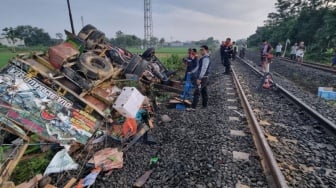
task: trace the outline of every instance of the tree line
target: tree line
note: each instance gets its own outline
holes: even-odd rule
[[[269,13],[268,18],[264,23],[264,26],[258,27],[255,33],[247,39],[249,46],[254,46],[258,47],[263,39],[267,40],[274,46],[279,42],[283,44],[283,47],[288,38],[290,42],[290,46],[296,42],[304,41],[306,46],[306,52],[310,59],[315,60],[321,60],[321,58],[329,58],[332,52],[332,48],[336,48],[336,7],[335,9],[336,0],[278,0],[275,4],[276,12]]]
[[[24,40],[26,46],[49,46],[57,44],[64,41],[64,37],[62,33],[56,33],[56,38],[52,38],[49,34],[42,29],[41,28],[33,27],[29,25],[21,25],[16,27],[7,27],[3,29],[1,35],[11,42],[13,44],[15,44],[17,39]],[[121,31],[118,31],[115,38],[106,38],[106,41],[119,46],[130,47],[141,46],[144,42],[143,40],[134,35],[125,34]],[[149,42],[151,44],[156,44],[154,45],[162,44],[165,42],[163,38],[159,40],[158,38],[152,37]]]
[[[64,37],[62,33],[56,33],[56,38],[51,38],[49,34],[42,29],[41,28],[33,27],[29,25],[21,25],[16,27],[7,27],[3,29],[1,35],[9,40],[13,44],[15,44],[17,39],[24,40],[26,46],[30,47],[35,46],[51,46],[60,43],[64,41]],[[135,47],[139,47],[144,46],[145,42],[144,40],[134,35],[125,34],[121,31],[117,31],[114,38],[105,38],[105,40],[113,45],[122,47],[126,48]],[[154,47],[160,47],[164,46],[165,42],[164,38],[159,39],[156,37],[151,37],[147,43]],[[196,45],[200,44],[215,45],[219,42],[215,41],[213,37],[209,37],[207,40],[195,41],[194,44]]]

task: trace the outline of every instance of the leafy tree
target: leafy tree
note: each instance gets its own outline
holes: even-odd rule
[[[304,41],[307,46],[307,56],[319,59],[326,49],[336,46],[336,13],[335,4],[336,0],[278,0],[275,4],[276,12],[273,12],[268,15],[268,20],[266,20],[264,26],[258,27],[255,33],[248,38],[248,44],[254,46],[259,46],[262,39],[266,39],[273,45],[278,42],[284,43],[288,38],[293,43],[295,42]]]
[[[149,43],[150,41],[151,46],[157,46],[158,42],[159,41],[157,37],[151,37]]]
[[[10,38],[18,38],[24,40],[26,46],[33,46],[42,45],[47,46],[51,44],[51,39],[48,33],[44,32],[44,30],[40,28],[29,26],[31,25],[20,25],[22,26],[18,26],[15,28],[6,28],[2,31],[5,31],[5,35]]]
[[[163,47],[164,43],[165,43],[165,39],[163,38],[162,37],[159,41],[160,46]]]
[[[118,46],[124,47],[124,48],[128,47],[132,47],[139,46],[142,44],[142,40],[136,36],[134,35],[129,35],[125,34],[121,31],[117,31],[116,34],[116,38],[114,38],[110,39],[111,44]]]
[[[56,33],[56,38],[60,38],[58,39],[63,40],[63,34],[61,33]]]
[[[15,44],[17,41],[16,37],[17,39],[17,37],[15,29],[14,29],[11,27],[7,28],[7,27],[3,29],[3,32],[5,33],[1,34],[5,36],[5,38],[10,42],[8,43],[12,43],[13,44],[12,48],[12,52],[13,52],[17,51],[15,49]]]

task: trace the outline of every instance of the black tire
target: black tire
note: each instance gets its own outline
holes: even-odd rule
[[[122,66],[123,65],[126,63],[122,58],[120,52],[119,54],[118,50],[113,48],[113,49],[107,51],[106,53],[107,57],[109,57],[112,62]]]
[[[96,30],[94,31],[90,34],[86,40],[86,48],[90,49],[94,49],[97,44],[102,44],[104,42],[105,38],[105,34],[102,32],[98,30]]]
[[[113,71],[113,68],[111,63],[103,58],[97,55],[90,53],[84,53],[79,57],[79,61],[77,65],[82,72],[89,78],[93,80],[102,79],[106,78],[109,74],[110,76]]]
[[[124,69],[124,73],[127,74],[133,74],[134,71],[137,66],[142,60],[139,56],[135,55],[131,60],[126,66]]]
[[[155,48],[151,47],[152,48],[148,48],[141,56],[143,59],[150,60],[151,58],[155,53]]]
[[[148,69],[149,65],[149,62],[145,60],[143,60],[139,62],[135,68],[133,72],[133,74],[135,74],[139,76],[140,77],[143,73],[144,71]]]
[[[82,40],[86,40],[92,32],[96,31],[97,29],[93,26],[89,24],[85,26],[84,26],[78,34],[78,37],[82,39]]]

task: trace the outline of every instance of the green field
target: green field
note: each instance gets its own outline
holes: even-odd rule
[[[9,60],[10,59],[15,56],[16,56],[16,53],[12,53],[10,49],[4,48],[0,48],[0,68],[7,64]]]
[[[41,47],[37,46],[39,47],[27,48],[17,48],[15,49],[15,53],[13,53],[11,48],[4,47],[0,47],[0,68],[1,68],[8,63],[10,59],[14,57],[18,54],[23,53],[28,53],[32,51],[43,51],[47,49],[47,47]]]

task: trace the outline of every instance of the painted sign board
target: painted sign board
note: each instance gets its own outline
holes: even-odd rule
[[[56,92],[37,79],[29,76],[29,73],[27,73],[15,65],[10,64],[0,72],[0,115],[4,116],[27,130],[36,133],[46,140],[64,143],[74,141],[85,144],[97,127],[97,120],[93,116],[82,110],[74,107],[73,102]]]

